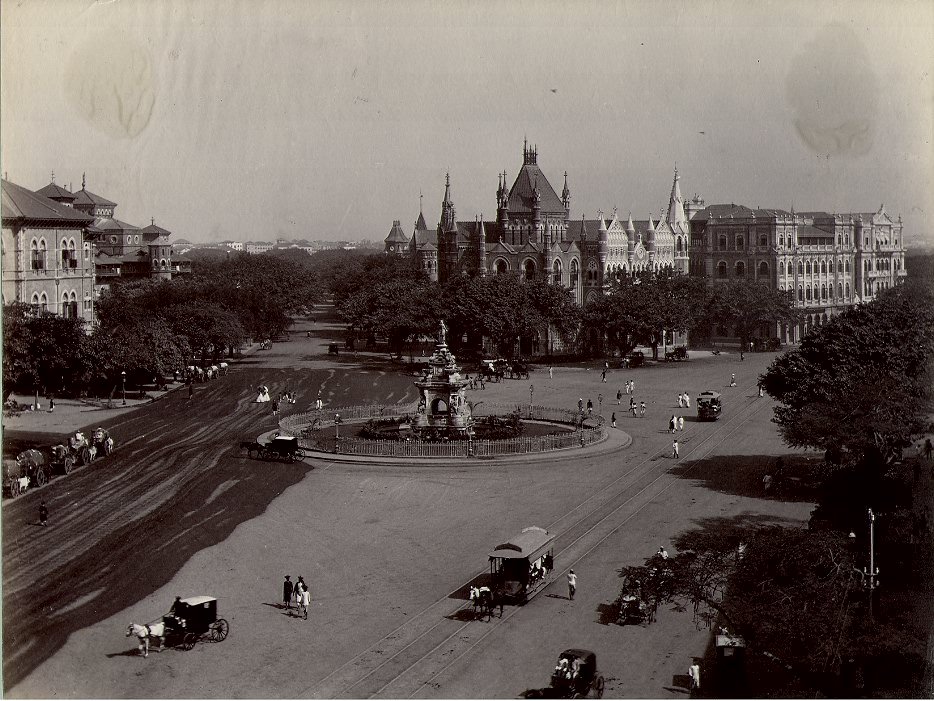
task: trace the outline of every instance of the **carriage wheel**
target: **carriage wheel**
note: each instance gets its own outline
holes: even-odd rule
[[[109,456],[113,451],[113,444],[109,441],[105,441],[103,445],[103,449],[102,451],[104,456]]]
[[[214,642],[221,642],[226,638],[229,632],[229,623],[224,619],[219,619],[212,624],[211,623],[210,632],[211,640]]]
[[[15,498],[21,494],[21,487],[18,479],[14,479],[9,482],[9,491],[11,498]]]
[[[183,638],[181,645],[182,649],[187,651],[194,648],[198,640],[198,636],[193,633],[186,633]]]
[[[35,479],[37,486],[41,487],[48,483],[49,478],[44,468],[40,467],[36,469],[35,475]]]
[[[74,466],[74,459],[70,456],[66,456],[63,461],[62,467],[63,471],[66,475],[70,473]]]
[[[604,693],[605,683],[604,677],[601,675],[596,678],[594,685],[594,691],[597,698],[602,698]]]
[[[294,463],[296,456],[295,452],[290,452],[285,455],[285,456],[288,463]]]
[[[91,457],[90,448],[85,447],[80,450],[78,458],[79,465],[83,466],[89,464],[91,461]]]
[[[306,458],[307,456],[303,449],[301,448],[297,448],[295,452],[295,456],[297,459],[302,460]]]

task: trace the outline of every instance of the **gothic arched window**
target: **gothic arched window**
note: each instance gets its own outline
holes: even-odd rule
[[[717,271],[718,277],[727,277],[727,263],[724,261],[719,261],[717,265]]]
[[[562,272],[560,260],[556,259],[553,264],[553,285],[560,285],[562,282]]]
[[[735,268],[735,275],[738,277],[745,277],[745,263],[742,261],[737,261]]]

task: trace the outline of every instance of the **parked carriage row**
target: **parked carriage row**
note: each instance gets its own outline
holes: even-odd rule
[[[89,440],[82,432],[77,431],[64,443],[51,446],[48,450],[49,456],[37,449],[28,449],[17,455],[15,460],[4,460],[4,473],[3,490],[6,495],[15,498],[29,489],[44,486],[56,474],[69,474],[74,468],[89,464],[97,458],[110,455],[114,449],[114,441],[107,430],[99,427],[93,433]]]

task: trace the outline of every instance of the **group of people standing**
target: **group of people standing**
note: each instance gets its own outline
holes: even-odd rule
[[[299,576],[296,582],[292,583],[289,575],[285,575],[283,585],[282,598],[283,606],[289,613],[292,617],[292,607],[294,602],[296,613],[307,620],[308,614],[308,607],[310,603],[310,596],[309,589],[302,576]]]

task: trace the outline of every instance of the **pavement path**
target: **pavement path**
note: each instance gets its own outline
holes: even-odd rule
[[[601,614],[617,595],[616,568],[639,561],[687,529],[718,519],[745,518],[801,523],[811,506],[761,499],[757,489],[771,456],[787,452],[775,437],[768,400],[755,397],[755,380],[773,354],[748,354],[745,361],[723,356],[611,373],[605,385],[598,370],[556,368],[553,379],[540,369],[533,374],[536,403],[566,407],[603,393],[605,415],[624,379],[636,379],[636,396],[650,403],[645,420],[617,414],[619,425],[634,441],[615,453],[569,455],[567,460],[499,464],[495,461],[425,465],[351,465],[322,460],[291,464],[247,460],[238,453],[237,442],[274,427],[268,407],[252,404],[256,384],[299,391],[298,411],[313,402],[320,387],[330,407],[363,401],[408,402],[415,396],[411,377],[391,372],[378,355],[327,357],[324,348],[336,330],[319,321],[309,339],[301,326],[289,341],[257,354],[205,389],[193,405],[180,392],[114,422],[117,450],[111,457],[4,505],[4,671],[9,697],[337,697],[348,696],[509,697],[546,684],[556,653],[574,644],[596,650],[611,698],[684,696],[678,677],[709,642],[709,631],[696,629],[689,613],[665,612],[649,628],[607,625]],[[484,571],[490,546],[533,523],[558,534],[557,582],[531,602],[489,622],[464,621],[465,585]],[[166,610],[175,595],[218,595],[221,613],[232,625],[224,643],[199,645],[191,652],[169,650],[142,660],[123,632],[130,620],[147,623]],[[720,423],[695,423],[687,411],[680,462],[669,459],[671,436],[664,430],[680,391],[723,390],[726,409]],[[311,587],[312,607],[308,622],[292,618],[276,606],[283,574],[304,575]],[[475,393],[479,401],[527,401],[529,382],[507,381]],[[560,578],[571,565],[580,575],[579,597],[570,603]],[[50,504],[53,523],[47,530],[34,524],[39,494]],[[725,387],[735,371],[738,387]]]

